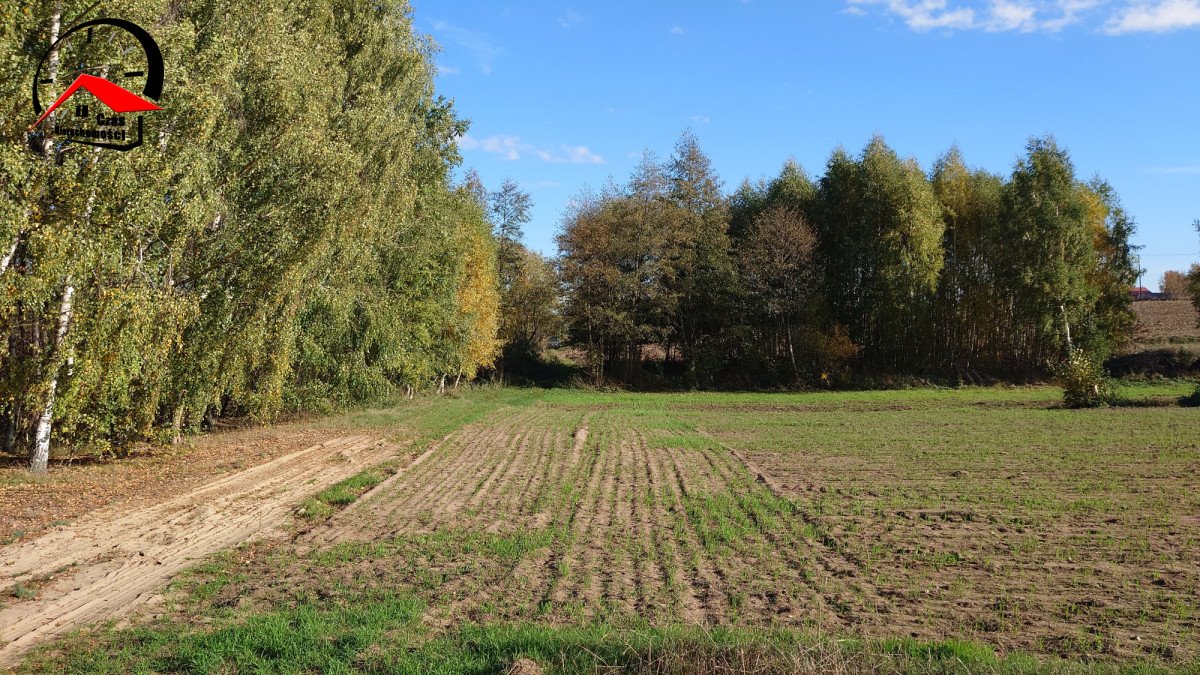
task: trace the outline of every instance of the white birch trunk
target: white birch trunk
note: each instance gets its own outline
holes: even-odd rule
[[[31,215],[31,208],[27,205],[24,210],[24,217],[21,224],[19,224],[10,244],[2,257],[0,257],[0,275],[3,275],[11,265],[21,239],[23,225],[29,222]]]
[[[1060,305],[1060,310],[1062,314],[1064,324],[1067,350],[1070,355],[1074,350],[1070,324],[1068,320],[1066,311],[1064,305]]]
[[[54,402],[56,397],[57,381],[57,371],[51,379],[45,405],[37,425],[30,467],[33,472],[43,474],[47,471]],[[52,13],[48,47],[50,51],[48,57],[47,74],[50,79],[57,79],[60,61],[59,54],[53,47],[60,37],[62,21],[62,0],[57,0]],[[59,324],[54,346],[56,360],[58,347],[66,333],[66,328],[69,323],[75,289],[69,280],[64,290],[60,307]],[[48,134],[43,138],[42,145],[43,155],[48,157],[53,146]],[[11,258],[11,253],[5,261],[5,269]],[[13,245],[14,252],[19,239],[19,235]]]
[[[175,408],[172,419],[172,428],[173,432],[171,444],[179,444],[182,440],[182,427],[185,410],[185,406],[182,403]]]
[[[58,382],[57,367],[52,365],[55,371],[51,378],[46,398],[46,402],[36,428],[34,448],[31,461],[31,470],[35,473],[43,474],[47,472],[54,407]],[[75,288],[69,280],[63,292],[53,350],[55,360],[65,338],[73,313],[73,302]]]
[[[1,259],[0,257],[0,275],[6,272],[11,263],[19,244],[20,238],[20,231],[13,238],[13,240],[7,251]]]
[[[51,47],[58,41],[61,31],[62,1],[58,0],[51,16],[51,27],[49,41]],[[48,79],[57,80],[60,61],[58,51],[54,50],[49,53],[47,68]],[[43,137],[42,145],[43,155],[48,157],[52,146],[51,140],[48,134]],[[51,113],[52,118],[55,113]],[[51,119],[48,123],[52,123]]]
[[[35,473],[43,474],[47,472],[53,417],[53,411],[56,398],[59,371],[58,362],[59,355],[73,316],[73,303],[75,288],[72,282],[68,277],[63,293],[57,327],[52,348],[52,369],[46,403],[37,425],[30,469]],[[82,219],[85,223],[90,221],[97,195],[94,188],[88,199]],[[67,353],[66,362],[69,374],[73,369],[74,360],[72,353]],[[96,165],[100,149],[96,148],[93,153],[92,165]]]

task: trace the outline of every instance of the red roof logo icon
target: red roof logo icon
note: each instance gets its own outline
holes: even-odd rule
[[[91,93],[114,112],[119,114],[145,111],[162,110],[159,106],[105,79],[87,74],[81,74],[52,105],[48,107],[33,125],[35,127],[64,102],[82,88]]]

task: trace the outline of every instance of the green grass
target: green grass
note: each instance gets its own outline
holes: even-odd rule
[[[552,530],[520,531],[494,534],[456,528],[446,528],[433,533],[403,536],[385,540],[366,542],[345,542],[313,553],[311,559],[317,566],[327,566],[360,561],[392,558],[400,556],[410,557],[416,552],[428,557],[440,555],[471,556],[478,554],[512,565],[530,553],[551,545],[561,533]]]
[[[185,570],[174,578],[169,586],[169,590],[183,592],[178,596],[186,604],[193,607],[210,601],[229,585],[241,581],[244,577],[237,571],[237,560],[234,550],[226,550],[210,556],[203,562]]]
[[[362,494],[378,485],[384,480],[384,476],[380,471],[369,469],[323,490],[316,495],[316,499],[321,502],[333,506],[345,506],[353,502]]]
[[[480,420],[502,407],[524,407],[535,403],[540,399],[541,391],[529,389],[507,389],[496,387],[465,387],[460,391],[439,397],[426,395],[410,400],[401,400],[392,405],[347,413],[325,420],[329,426],[358,430],[390,430],[392,440],[407,443],[417,449],[423,448],[461,427]],[[394,461],[362,472],[325,489],[301,503],[295,513],[312,521],[326,519],[378,485],[397,469]]]
[[[512,389],[488,386],[469,386],[443,396],[424,395],[410,400],[401,400],[392,405],[348,413],[326,421],[331,425],[351,429],[366,429],[370,430],[389,429],[396,430],[393,439],[412,442],[415,447],[422,447],[465,425],[478,421],[500,408],[507,407],[519,408],[535,404],[542,399],[542,389]]]
[[[304,500],[295,513],[306,519],[316,520],[328,518],[338,510],[354,502],[361,496],[384,481],[389,466],[365,470],[349,478],[339,482],[319,492],[314,496]]]
[[[1061,389],[1049,385],[980,387],[974,386],[852,391],[823,391],[792,393],[748,392],[685,392],[668,394],[580,389],[518,390],[524,392],[536,392],[538,398],[548,404],[591,405],[614,405],[637,410],[639,415],[653,415],[657,412],[691,408],[699,405],[718,404],[727,407],[754,405],[821,406],[843,407],[855,404],[880,404],[937,407],[958,404],[966,406],[987,403],[1055,404],[1061,401]],[[1197,384],[1188,380],[1120,381],[1116,382],[1118,394],[1129,399],[1168,399],[1190,393]]]
[[[168,621],[124,631],[106,630],[67,638],[67,651],[37,654],[25,664],[26,671],[49,670],[77,673],[139,673],[162,672],[203,673],[253,672],[258,673],[501,673],[518,659],[530,659],[550,673],[593,673],[600,669],[620,668],[630,672],[741,672],[742,667],[764,673],[812,672],[937,673],[1142,673],[1173,672],[1150,663],[1134,663],[1121,668],[1112,665],[1073,663],[1052,658],[1040,660],[1018,652],[999,657],[991,648],[973,642],[897,640],[873,641],[822,639],[794,631],[665,626],[628,629],[601,623],[573,626],[553,626],[531,623],[467,624],[438,635],[422,625],[423,604],[417,598],[381,592],[332,604],[305,603],[203,627]]]
[[[37,596],[37,590],[26,586],[19,582],[11,586],[7,591],[7,595],[16,599],[29,599]]]

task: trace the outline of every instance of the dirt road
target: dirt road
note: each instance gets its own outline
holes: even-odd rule
[[[286,522],[292,510],[307,496],[395,455],[397,448],[370,436],[358,435],[332,439],[223,478],[163,502],[123,512],[113,508],[103,509],[37,538],[0,549],[0,588],[40,587],[34,599],[7,599],[8,606],[0,606],[0,668],[13,666],[28,649],[39,642],[95,622],[115,618],[158,597],[169,578],[202,557],[253,538],[268,536]]]

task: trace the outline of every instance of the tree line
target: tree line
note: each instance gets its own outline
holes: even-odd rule
[[[1168,300],[1185,300],[1192,299],[1200,305],[1200,264],[1192,264],[1187,272],[1175,270],[1168,270],[1161,276],[1158,285],[1161,296]],[[1200,233],[1200,220],[1193,222],[1193,227]]]
[[[315,0],[260,4],[218,0],[124,0],[103,9],[149,29],[165,54],[166,86],[147,146],[125,154],[62,143],[30,129],[29,88],[35,66],[63,30],[94,15],[95,2],[57,0],[38,3],[5,3],[0,14],[0,134],[0,441],[3,451],[30,456],[34,470],[45,471],[51,441],[98,448],[173,438],[231,415],[263,420],[289,410],[323,410],[463,377],[491,364],[498,350],[499,298],[495,242],[487,212],[469,188],[451,183],[451,171],[460,161],[455,141],[467,125],[434,89],[433,41],[414,32],[405,0]],[[51,54],[51,68],[68,68],[73,54]]]
[[[1130,239],[1136,226],[1107,182],[1080,179],[1067,151],[1050,138],[1032,138],[1008,177],[969,167],[957,149],[950,150],[927,172],[876,137],[857,156],[838,148],[829,159],[823,175],[815,179],[791,161],[773,179],[739,185],[729,196],[694,136],[688,131],[665,162],[648,152],[626,184],[584,191],[574,200],[558,238],[565,317],[571,339],[586,351],[594,379],[645,383],[676,378],[692,386],[820,386],[901,377],[937,377],[973,381],[1040,377],[1075,351],[1099,361],[1125,340],[1134,324],[1130,291],[1138,272]]]
[[[1033,139],[1008,177],[973,169],[952,149],[928,173],[875,138],[858,156],[837,149],[818,179],[790,161],[773,180],[742,184],[728,195],[695,137],[686,133],[665,162],[648,153],[627,183],[580,193],[564,218],[557,259],[550,260],[521,245],[530,197],[510,180],[491,193],[472,171],[460,185],[451,179],[467,124],[434,89],[433,41],[415,32],[405,1],[308,0],[256,8],[226,0],[125,0],[105,10],[150,29],[164,51],[167,85],[147,148],[123,154],[63,143],[30,129],[29,83],[37,63],[65,28],[91,17],[95,4],[69,0],[0,9],[0,82],[0,451],[27,456],[44,471],[52,442],[92,448],[125,447],[139,440],[170,440],[233,416],[266,421],[285,411],[324,411],[487,372],[505,380],[562,335],[585,350],[596,381],[752,387],[831,386],[895,376],[1017,379],[1039,375],[1077,349],[1099,360],[1123,340],[1133,324],[1128,290],[1136,276],[1129,218],[1109,184],[1079,179],[1067,153],[1050,138]],[[51,67],[68,68],[72,54],[51,54]]]

